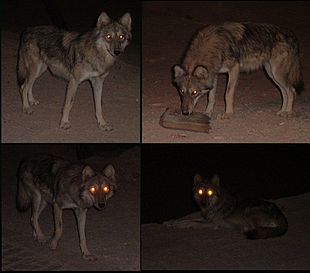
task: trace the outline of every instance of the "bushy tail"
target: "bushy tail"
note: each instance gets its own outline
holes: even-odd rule
[[[22,174],[18,179],[17,197],[16,201],[17,205],[17,209],[21,211],[25,211],[26,210],[30,207],[32,199],[31,195],[29,191],[27,191],[27,187],[23,181],[23,179]]]
[[[19,48],[18,53],[18,58],[16,70],[17,72],[17,81],[20,88],[25,81],[26,77],[26,67],[24,58],[25,50],[24,44],[23,41],[23,36],[21,36]]]
[[[293,58],[289,73],[288,74],[288,83],[295,88],[295,90],[299,95],[304,89],[304,84],[302,72],[302,68],[300,60],[298,56],[295,56],[295,58]]]
[[[246,231],[245,234],[247,238],[252,240],[259,239],[265,239],[274,237],[281,236],[285,234],[287,230],[287,227],[283,227],[285,226],[281,227],[274,228],[266,227],[259,227],[253,230]]]

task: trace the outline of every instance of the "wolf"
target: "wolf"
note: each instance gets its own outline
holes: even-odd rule
[[[17,207],[20,211],[24,211],[31,207],[31,223],[33,230],[33,238],[40,243],[45,243],[47,240],[40,227],[38,221],[41,213],[48,204],[53,206],[55,229],[54,235],[50,242],[51,249],[56,249],[59,240],[62,234],[62,209],[73,209],[77,221],[81,251],[83,259],[92,261],[98,258],[89,252],[85,235],[86,215],[88,209],[94,207],[98,210],[102,210],[105,206],[108,199],[112,197],[117,188],[115,180],[115,168],[110,164],[105,167],[102,172],[96,172],[88,165],[80,163],[72,163],[62,158],[47,154],[37,154],[27,158],[21,162],[17,175],[18,179]]]
[[[207,106],[205,112],[210,118],[215,104],[215,96],[217,84],[217,78],[219,73],[228,73],[229,77],[225,95],[225,112],[221,118],[228,118],[232,116],[233,112],[233,107],[234,95],[240,72],[249,72],[263,67],[268,75],[279,88],[281,92],[283,101],[281,109],[276,114],[280,116],[288,117],[293,115],[293,103],[296,92],[299,93],[304,87],[301,64],[299,56],[299,47],[297,39],[294,34],[290,31],[271,24],[263,24],[247,22],[245,23],[227,22],[220,25],[210,25],[202,29],[193,39],[186,52],[181,65],[177,65],[173,66],[173,82],[179,92],[181,99],[181,107],[183,115],[187,115],[192,113],[198,100],[204,95],[208,93]]]
[[[27,114],[32,114],[33,110],[31,106],[39,104],[39,101],[35,99],[32,92],[32,88],[35,81],[40,75],[48,69],[54,75],[62,78],[68,81],[66,96],[62,112],[62,118],[60,124],[60,128],[67,129],[71,127],[69,120],[69,114],[72,107],[76,92],[79,84],[84,81],[90,80],[93,90],[96,116],[99,128],[105,131],[109,131],[113,129],[111,125],[107,123],[102,114],[102,93],[103,83],[118,56],[124,51],[132,37],[131,30],[131,15],[126,13],[116,21],[112,21],[106,13],[102,12],[97,21],[96,27],[91,31],[82,34],[75,32],[70,32],[59,29],[53,26],[41,26],[28,28],[22,33],[19,47],[17,69],[17,78],[22,98],[23,112]]]
[[[174,220],[163,223],[169,227],[184,228],[199,228],[210,227],[214,229],[221,227],[231,228],[236,227],[240,228],[248,239],[265,239],[284,235],[287,231],[288,227],[288,223],[286,218],[280,209],[272,202],[261,200],[244,199],[231,194],[220,183],[219,176],[215,175],[211,179],[207,179],[197,173],[194,178],[193,193],[194,198],[200,209],[202,217],[195,217],[191,219],[179,220]]]

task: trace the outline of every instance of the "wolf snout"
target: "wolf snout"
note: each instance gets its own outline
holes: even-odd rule
[[[121,51],[119,49],[115,49],[114,52],[114,53],[116,56],[120,55]]]
[[[104,203],[106,202],[101,202],[103,203],[98,203],[98,205],[100,208],[104,208],[106,204]]]
[[[184,111],[183,109],[182,114],[185,115],[189,115],[190,114],[188,110]]]

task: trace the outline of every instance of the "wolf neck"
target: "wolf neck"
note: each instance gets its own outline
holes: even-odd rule
[[[106,64],[105,68],[109,67],[107,65],[112,66],[114,63],[116,59],[116,58],[111,55],[107,50],[104,45],[105,44],[101,44],[99,41],[98,35],[96,31],[91,31],[84,34],[86,36],[85,43],[85,47],[91,52],[90,57],[90,58],[97,59],[104,59],[105,64]],[[95,39],[91,37],[93,36],[96,38]],[[93,41],[95,40],[96,42],[94,43]]]
[[[211,220],[217,218],[225,218],[229,216],[235,209],[237,204],[237,200],[233,196],[226,192],[222,192],[220,200],[215,204],[211,206],[206,208],[201,206],[201,210],[202,216],[206,219]]]
[[[219,44],[223,41],[219,41],[219,39],[214,39],[212,31],[207,33],[203,30],[195,37],[189,49],[188,49],[182,62],[183,66],[190,75],[199,64],[207,68],[209,72],[218,73],[222,66],[222,47],[224,47]]]

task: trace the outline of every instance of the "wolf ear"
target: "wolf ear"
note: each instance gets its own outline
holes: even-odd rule
[[[95,174],[95,173],[91,167],[87,165],[83,168],[82,173],[82,178],[84,182],[87,178],[93,177]]]
[[[201,182],[203,181],[203,177],[199,174],[197,173],[194,177],[194,185],[196,185]]]
[[[218,175],[214,175],[211,179],[212,184],[216,185],[214,186],[219,186],[220,184],[220,180]]]
[[[132,21],[130,13],[125,13],[119,20],[120,23],[124,26],[130,31],[131,31],[131,23]]]
[[[193,76],[200,79],[207,79],[208,75],[209,74],[207,69],[203,66],[199,65],[200,66],[197,66],[193,72]]]
[[[105,176],[110,179],[114,181],[115,179],[115,170],[113,166],[113,165],[110,164],[104,168],[103,172],[104,176]]]
[[[102,12],[99,17],[97,21],[97,26],[98,28],[103,27],[109,24],[110,22],[111,24],[111,20],[107,14],[108,13]]]
[[[180,65],[174,65],[173,68],[174,74],[174,78],[178,78],[185,75],[186,72],[185,71]]]

